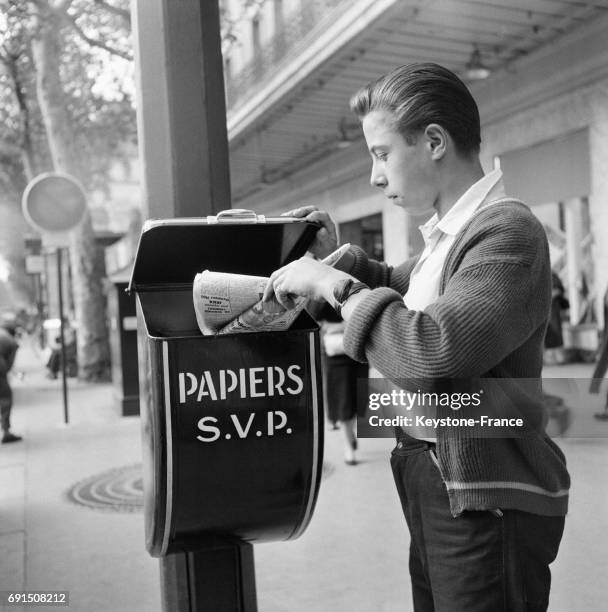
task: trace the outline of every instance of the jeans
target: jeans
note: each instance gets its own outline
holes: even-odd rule
[[[12,400],[7,398],[0,398],[0,425],[3,432],[8,432],[10,429],[10,417],[12,405]]]
[[[12,391],[8,382],[7,374],[0,374],[0,424],[3,432],[7,432],[10,428],[10,417],[12,405]]]
[[[556,557],[564,526],[564,517],[540,516],[517,510],[499,509],[484,511],[465,511],[455,519],[450,512],[448,496],[437,465],[434,444],[421,441],[414,441],[410,444],[399,443],[392,453],[391,465],[402,507],[411,535],[409,568],[411,577],[415,612],[538,612],[547,610],[551,578],[549,565]]]

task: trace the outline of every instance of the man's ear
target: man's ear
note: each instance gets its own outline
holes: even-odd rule
[[[428,149],[430,152],[432,160],[437,161],[443,158],[446,153],[448,144],[449,136],[446,130],[441,125],[434,123],[432,123],[426,126],[424,133]]]

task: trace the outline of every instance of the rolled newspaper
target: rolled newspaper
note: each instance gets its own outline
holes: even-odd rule
[[[215,272],[206,270],[195,276],[193,287],[194,305],[198,326],[204,335],[214,334],[226,324],[261,300],[268,278],[262,277]]]
[[[194,306],[198,325],[203,335],[268,331],[279,331],[288,329],[306,305],[307,299],[302,297],[296,298],[294,308],[287,310],[274,297],[267,302],[261,301],[268,278],[244,275],[214,272],[206,270],[195,276],[193,287]],[[345,244],[324,259],[323,263],[334,266],[351,245]]]

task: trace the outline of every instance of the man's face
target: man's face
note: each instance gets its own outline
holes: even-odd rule
[[[417,139],[415,144],[408,144],[405,139],[392,125],[391,114],[385,111],[372,111],[363,118],[362,125],[363,131],[372,160],[371,184],[381,189],[386,197],[410,214],[417,216],[426,215],[436,211],[433,207],[438,197],[437,179],[435,163],[431,160],[428,140],[422,133]]]

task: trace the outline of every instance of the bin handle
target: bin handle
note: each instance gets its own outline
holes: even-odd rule
[[[246,209],[229,209],[220,212],[215,216],[207,216],[207,224],[230,223],[240,223],[244,222],[257,223],[265,223],[265,215],[257,215],[254,211]]]

